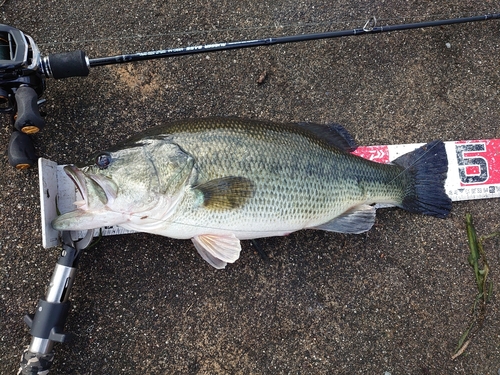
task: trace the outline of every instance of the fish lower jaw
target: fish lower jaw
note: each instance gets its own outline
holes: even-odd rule
[[[103,210],[86,210],[78,209],[59,216],[52,221],[52,226],[55,230],[62,231],[75,231],[96,229],[108,226],[120,225],[128,221],[129,217],[128,215],[122,213]]]

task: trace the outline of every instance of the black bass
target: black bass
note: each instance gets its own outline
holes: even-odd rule
[[[240,240],[283,235],[302,229],[316,229],[345,233],[361,233],[369,230],[375,222],[375,203],[391,204],[412,212],[444,218],[450,212],[451,202],[444,189],[448,163],[443,141],[434,141],[397,159],[391,164],[378,164],[350,154],[356,147],[352,137],[340,125],[321,125],[308,123],[285,124],[230,118],[209,118],[179,121],[156,127],[135,136],[121,144],[97,155],[84,167],[66,166],[65,171],[75,183],[84,200],[75,202],[77,210],[61,215],[52,222],[56,230],[83,230],[115,225],[128,229],[182,239],[191,239],[201,256],[213,266],[219,268],[237,260],[241,251]]]

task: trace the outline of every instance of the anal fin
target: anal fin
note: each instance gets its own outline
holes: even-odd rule
[[[375,221],[376,213],[375,207],[368,205],[360,205],[347,211],[341,215],[323,224],[316,226],[310,229],[316,229],[341,233],[357,234],[365,232],[371,229]]]
[[[235,262],[240,257],[241,247],[240,241],[234,234],[226,235],[216,235],[208,234],[206,235],[201,235],[193,237],[192,240],[195,247],[202,258],[215,268],[220,269],[225,268],[226,264]]]

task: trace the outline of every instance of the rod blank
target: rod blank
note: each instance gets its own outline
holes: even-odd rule
[[[194,54],[211,52],[273,45],[333,38],[405,30],[432,27],[455,24],[484,21],[495,19],[500,19],[500,13],[493,13],[480,16],[476,16],[442,20],[429,21],[414,23],[384,26],[366,27],[346,30],[289,36],[251,40],[219,43],[184,47],[114,56],[91,59],[89,61],[89,66],[91,67],[123,63]]]

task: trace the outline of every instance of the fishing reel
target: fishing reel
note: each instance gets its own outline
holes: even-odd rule
[[[8,158],[11,165],[19,169],[25,169],[34,165],[37,159],[31,136],[43,129],[45,125],[45,121],[38,107],[44,100],[39,100],[45,89],[45,78],[64,78],[74,76],[86,76],[89,72],[89,61],[83,51],[77,51],[50,55],[46,57],[42,57],[37,46],[32,38],[16,28],[6,25],[0,24],[0,112],[10,116],[13,129],[8,148]]]

